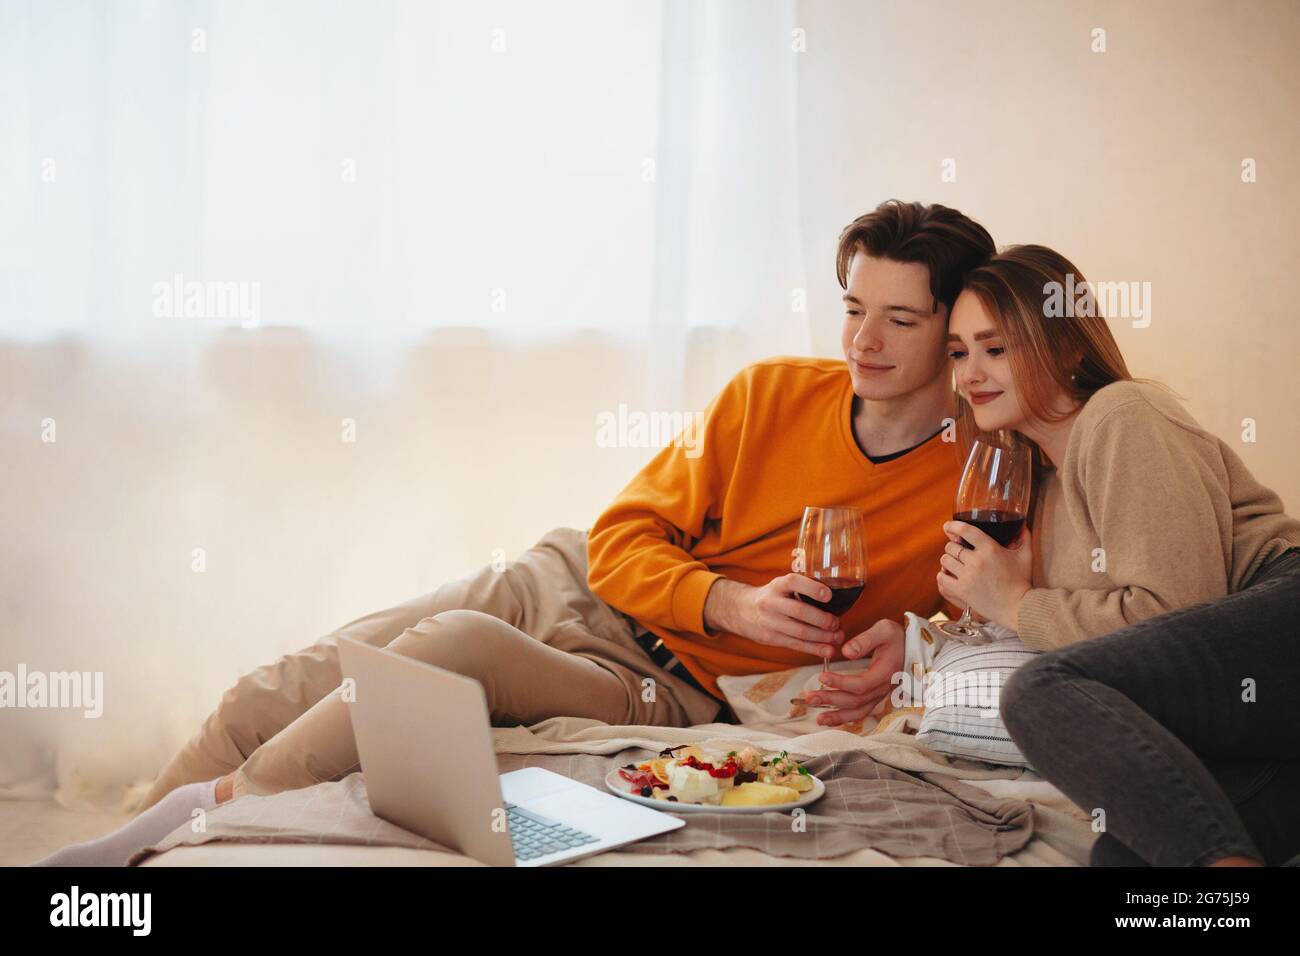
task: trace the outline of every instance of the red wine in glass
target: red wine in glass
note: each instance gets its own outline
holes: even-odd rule
[[[856,602],[865,588],[865,581],[838,577],[824,578],[820,577],[816,579],[831,589],[832,595],[828,601],[820,601],[802,593],[797,594],[799,600],[817,607],[838,617],[848,611]]]
[[[1009,547],[1019,535],[1025,521],[1024,515],[1009,511],[972,509],[968,511],[961,511],[954,514],[954,520],[971,524],[992,538],[1003,547]]]
[[[1018,537],[1028,512],[1032,479],[1032,448],[1022,442],[1011,441],[1000,445],[987,438],[973,441],[957,492],[953,519],[976,526],[1002,547],[1007,547]],[[946,635],[970,643],[981,643],[990,640],[982,625],[974,623],[968,606],[959,620],[941,623],[938,628]],[[972,544],[962,541],[963,548],[972,549]]]
[[[863,592],[866,582],[866,547],[861,512],[854,507],[805,507],[791,571],[813,579],[831,589],[831,597],[825,601],[817,600],[796,591],[799,600],[839,617],[851,609]],[[829,657],[823,657],[823,672],[829,672]],[[797,698],[791,702],[803,702]]]

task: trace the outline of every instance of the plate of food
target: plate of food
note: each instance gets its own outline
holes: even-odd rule
[[[693,744],[663,750],[656,758],[611,769],[605,779],[607,788],[620,797],[671,812],[697,812],[754,814],[772,811],[784,812],[813,803],[825,793],[825,785],[785,751],[775,752],[748,747],[721,753],[708,753]]]

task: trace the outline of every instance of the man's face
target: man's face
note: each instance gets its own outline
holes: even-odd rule
[[[851,260],[844,297],[845,313],[842,335],[842,347],[856,394],[865,400],[892,400],[925,387],[950,371],[946,347],[948,307],[939,302],[937,311],[931,311],[934,299],[930,290],[928,267],[919,263],[905,263],[874,257],[860,251]]]

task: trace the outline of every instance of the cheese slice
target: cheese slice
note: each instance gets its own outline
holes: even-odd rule
[[[708,803],[717,805],[722,793],[731,789],[734,783],[734,778],[715,778],[705,771],[671,762],[667,768],[667,774],[670,793],[684,803]]]
[[[721,802],[722,806],[756,806],[777,805],[796,801],[799,795],[793,788],[759,782],[747,782],[736,787],[723,795]]]

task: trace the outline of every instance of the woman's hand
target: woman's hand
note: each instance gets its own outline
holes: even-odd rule
[[[943,597],[960,607],[968,607],[988,619],[1013,630],[1018,630],[1018,605],[1024,594],[1031,588],[1032,566],[1032,538],[1027,524],[1010,548],[1004,548],[979,529],[965,522],[951,521],[942,525],[950,540],[940,561],[941,569],[937,576],[938,589]],[[963,539],[974,548],[966,548],[960,543]]]
[[[842,650],[846,658],[857,659],[871,655],[871,663],[866,669],[855,673],[824,672],[820,674],[822,689],[804,694],[807,704],[829,704],[836,708],[818,716],[817,722],[822,725],[833,726],[865,718],[892,690],[894,675],[903,671],[905,630],[899,622],[882,620],[844,644]]]

